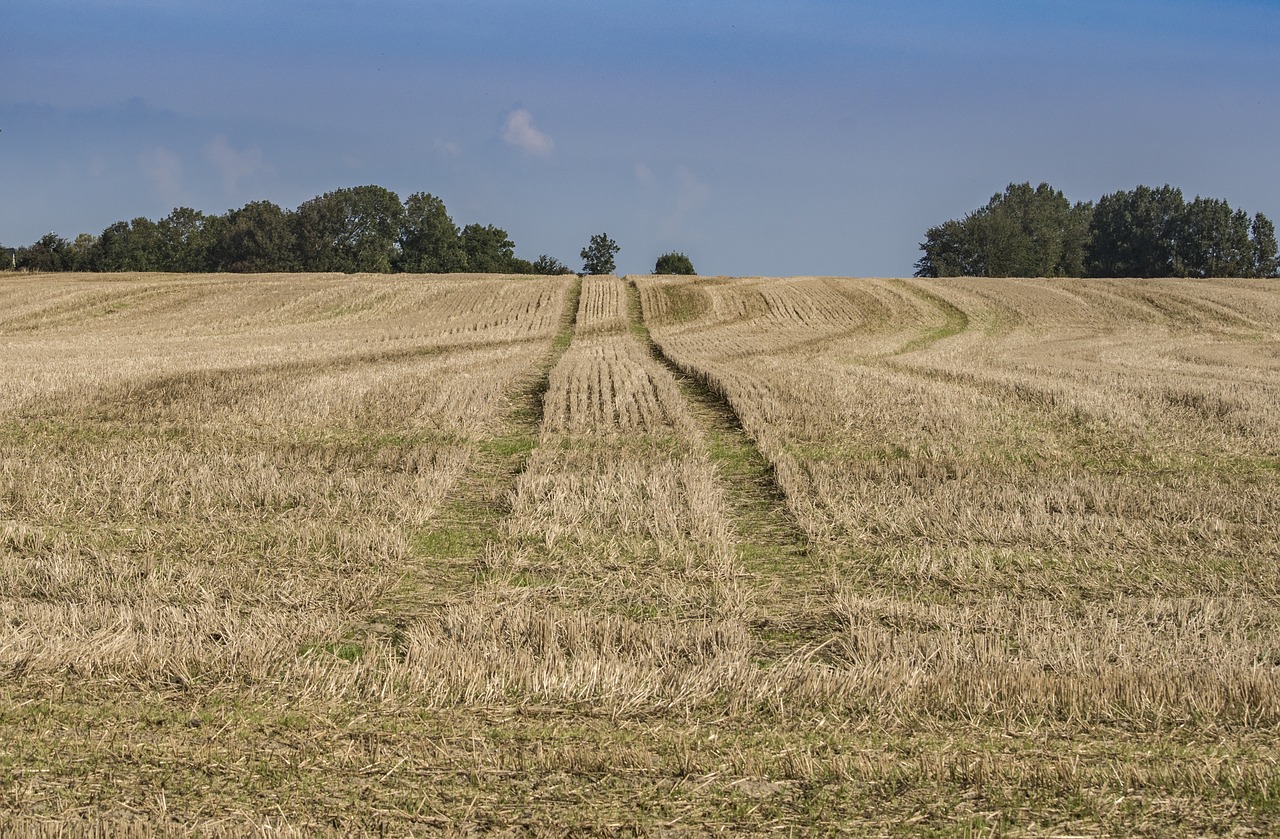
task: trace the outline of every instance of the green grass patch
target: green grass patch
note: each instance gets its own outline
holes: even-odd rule
[[[923,349],[941,340],[960,334],[969,328],[970,320],[967,314],[941,297],[926,290],[899,280],[899,285],[910,293],[934,306],[943,314],[944,320],[943,324],[925,331],[921,335],[899,348],[893,355],[901,355]]]
[[[356,642],[331,642],[327,643],[306,644],[299,647],[299,655],[303,656],[320,654],[325,655],[330,655],[343,661],[354,662],[361,660],[365,653],[364,645]]]
[[[476,445],[478,452],[482,455],[487,457],[505,459],[526,457],[538,446],[538,438],[533,433],[513,433],[507,435],[481,440]]]

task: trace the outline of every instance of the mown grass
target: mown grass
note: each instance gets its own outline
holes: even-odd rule
[[[232,292],[210,279],[147,280],[148,304],[106,319],[65,304],[47,325],[23,313],[6,336],[26,343],[0,393],[0,591],[0,832],[32,836],[546,834],[1092,835],[1271,834],[1280,829],[1276,626],[1275,452],[1265,340],[1232,349],[1251,373],[1221,387],[1170,362],[1199,333],[1143,334],[1116,350],[1124,319],[1069,365],[1030,354],[1022,329],[1045,332],[1044,312],[990,314],[986,286],[877,283],[647,280],[677,285],[699,301],[644,324],[635,293],[614,277],[552,283],[290,278]],[[353,313],[341,334],[310,325],[318,306],[294,305],[315,284]],[[1145,388],[1127,368],[1095,365],[1160,345],[1167,378]],[[266,292],[276,314],[216,314]],[[1060,317],[1074,342],[1095,312]],[[220,341],[231,332],[250,345],[251,365]],[[1035,308],[1064,295],[1020,286]],[[861,321],[856,307],[871,299],[885,309]],[[307,364],[257,363],[306,354]]]
[[[899,321],[858,326],[857,311],[843,310],[830,280],[742,281],[700,287],[711,303],[699,320],[676,320],[658,306],[654,334],[674,360],[728,399],[768,460],[811,549],[828,564],[829,591],[812,605],[836,616],[823,659],[837,673],[856,668],[875,684],[897,666],[901,701],[865,698],[867,715],[905,715],[937,735],[937,748],[967,753],[968,763],[948,769],[949,782],[971,785],[972,821],[942,783],[905,770],[900,755],[872,780],[910,797],[930,788],[955,817],[945,824],[913,814],[885,832],[963,835],[978,825],[1014,834],[1211,834],[1274,829],[1277,752],[1266,742],[1276,734],[1275,596],[1280,544],[1266,522],[1274,516],[1275,357],[1249,335],[1280,331],[1280,308],[1269,285],[1250,286],[1246,334],[1226,336],[1217,322],[1188,321],[1204,308],[1164,307],[1140,321],[1106,307],[1133,295],[1120,284],[1063,289],[1052,283],[866,281],[858,292],[900,301]],[[1246,289],[1207,284],[1190,289],[1147,288],[1143,295],[1221,295],[1238,308]],[[1229,357],[1213,377],[1169,359]],[[646,301],[670,295],[670,280],[642,279]],[[830,314],[800,325],[799,310]],[[976,736],[984,722],[1004,740]]]

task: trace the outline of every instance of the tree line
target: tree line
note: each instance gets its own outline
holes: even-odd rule
[[[508,231],[492,225],[470,224],[458,229],[440,198],[425,192],[414,193],[402,202],[395,192],[372,185],[334,190],[305,202],[291,212],[269,201],[256,201],[219,216],[180,206],[158,222],[144,217],[113,223],[98,235],[82,234],[71,240],[50,232],[29,246],[13,249],[10,260],[12,267],[36,271],[293,272],[365,272],[558,274],[571,272],[563,262],[545,254],[532,261],[517,257]]]
[[[1275,225],[1261,212],[1251,218],[1242,210],[1233,210],[1225,200],[1198,197],[1186,202],[1181,190],[1167,185],[1157,188],[1142,186],[1109,194],[1097,201],[1072,203],[1045,182],[1038,186],[1011,184],[981,208],[928,230],[914,275],[924,277],[975,276],[1010,277],[1277,277],[1279,266]]]

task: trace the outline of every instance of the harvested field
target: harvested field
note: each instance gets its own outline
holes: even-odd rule
[[[989,835],[1276,833],[1280,817],[1280,288],[1261,281],[924,280],[259,276],[64,275],[0,280],[0,831],[36,835],[371,835],[481,831],[624,834],[739,832]]]
[[[771,464],[792,514],[833,574],[829,607],[845,619],[830,643],[836,672],[863,671],[859,693],[895,697],[888,728],[907,750],[923,728],[942,750],[981,761],[992,756],[983,740],[999,730],[1005,752],[1033,751],[1040,756],[1000,782],[960,782],[953,795],[1020,802],[1020,807],[1073,819],[1067,832],[1220,831],[1235,823],[1271,824],[1280,786],[1276,765],[1280,693],[1280,286],[1246,281],[752,280],[684,282],[639,278],[652,334],[673,363],[724,396]],[[1036,797],[1036,764],[1071,760],[1089,777]],[[1190,767],[1216,763],[1251,782],[1210,781]]]

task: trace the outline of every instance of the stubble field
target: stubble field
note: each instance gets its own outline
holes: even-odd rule
[[[647,834],[783,832],[930,835],[1276,834],[1280,820],[1280,286],[1263,281],[931,280],[264,276],[56,275],[0,279],[0,832],[28,835],[394,835],[466,832]]]

